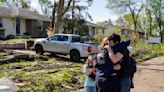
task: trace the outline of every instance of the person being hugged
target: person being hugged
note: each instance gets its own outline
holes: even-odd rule
[[[85,78],[84,85],[84,92],[97,92],[96,89],[96,83],[95,79],[96,75],[96,69],[94,67],[94,61],[92,56],[88,56],[88,59],[87,59],[85,64],[84,67]]]

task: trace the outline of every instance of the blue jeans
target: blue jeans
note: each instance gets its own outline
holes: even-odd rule
[[[120,80],[120,92],[130,92],[131,82],[131,81],[130,77],[121,77]]]
[[[98,92],[96,90],[96,86],[85,86],[84,88],[84,92]]]

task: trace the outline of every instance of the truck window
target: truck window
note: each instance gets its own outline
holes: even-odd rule
[[[68,36],[64,36],[60,35],[58,39],[58,41],[68,41]]]
[[[68,36],[59,35],[55,35],[49,38],[49,39],[53,41],[68,41]]]
[[[58,35],[54,35],[54,36],[49,37],[49,40],[56,41],[58,40],[59,36]]]
[[[78,36],[72,36],[72,41],[70,42],[81,42],[81,38]]]

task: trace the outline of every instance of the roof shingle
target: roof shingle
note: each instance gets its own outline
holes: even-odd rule
[[[32,19],[46,21],[51,21],[49,17],[45,16],[40,14],[26,9],[18,8],[12,8],[4,7],[0,7],[0,16],[12,17],[16,17],[28,19]]]

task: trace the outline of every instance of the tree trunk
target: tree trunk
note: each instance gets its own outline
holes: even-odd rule
[[[160,34],[161,40],[162,43],[163,41],[163,34]]]
[[[62,20],[62,16],[64,9],[64,0],[59,0],[59,4],[57,14],[57,18],[55,23],[55,27],[53,31],[53,33],[58,33],[59,31],[60,24]]]
[[[149,21],[150,19],[149,24],[149,34],[151,37],[152,33],[152,19],[150,15],[149,17]]]
[[[133,20],[134,28],[135,35],[138,39],[137,27],[137,20],[136,20],[134,12],[131,12]]]
[[[55,18],[56,11],[56,7],[57,3],[56,5],[56,0],[54,0],[54,5],[52,13],[52,19],[51,24],[51,28],[54,29],[55,20],[56,16]]]
[[[55,27],[53,33],[59,33],[60,23],[61,23],[61,19],[58,18],[55,24]]]

